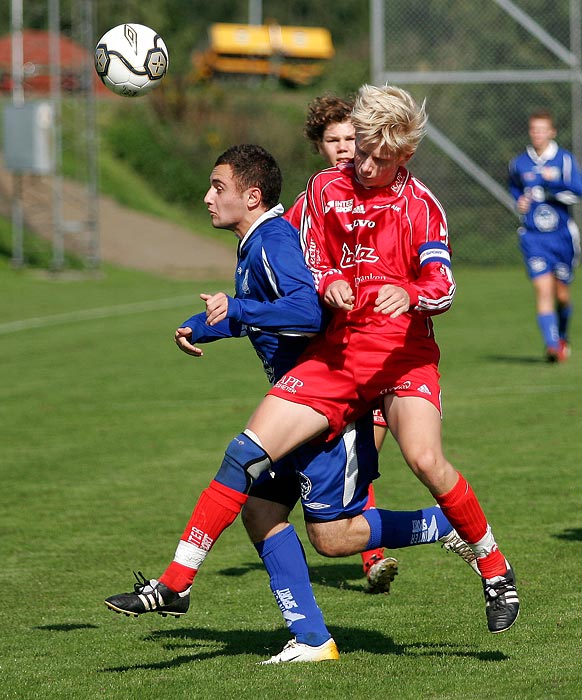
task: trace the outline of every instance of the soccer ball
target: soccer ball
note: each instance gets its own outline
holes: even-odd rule
[[[112,28],[101,37],[95,49],[95,68],[103,83],[116,94],[131,97],[144,95],[157,85],[167,72],[169,61],[167,48],[161,37],[149,27],[138,24],[124,24]]]

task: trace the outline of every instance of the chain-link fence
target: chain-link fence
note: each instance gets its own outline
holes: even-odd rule
[[[78,0],[62,3],[58,0],[37,0],[30,2],[11,0],[7,33],[0,33],[0,105],[3,121],[4,157],[10,152],[10,146],[22,152],[13,159],[0,160],[0,213],[12,219],[12,260],[17,267],[26,262],[28,250],[24,231],[33,231],[52,242],[52,269],[59,270],[65,266],[65,250],[73,251],[91,268],[99,265],[99,247],[97,221],[97,160],[95,90],[97,82],[93,66],[95,0]],[[23,122],[28,113],[43,115],[46,123],[41,126],[38,119],[31,119],[29,126]],[[41,168],[38,164],[39,150],[47,152]]]
[[[455,0],[428,3],[424,0],[372,0],[372,58],[374,82],[396,84],[409,90],[418,101],[426,98],[430,122],[428,135],[411,163],[411,170],[435,192],[447,210],[455,260],[473,263],[504,263],[518,260],[516,232],[518,221],[506,189],[508,161],[528,144],[527,117],[534,109],[547,108],[555,115],[558,127],[558,141],[577,155],[579,161],[582,154],[581,37],[580,0],[560,0],[550,3],[539,0],[484,0],[478,3]]]
[[[372,61],[371,83],[394,83],[409,89],[418,100],[426,99],[430,122],[428,135],[411,164],[412,171],[434,191],[447,209],[456,261],[479,263],[518,262],[515,228],[519,223],[506,189],[508,160],[527,145],[527,115],[540,107],[549,108],[557,118],[559,142],[582,159],[582,0],[483,0],[479,3],[462,0],[407,0],[370,0]],[[24,3],[23,28],[42,28],[48,52],[47,36],[60,30],[83,48],[90,63],[80,72],[61,65],[57,74],[49,61],[25,61],[25,99],[29,98],[26,84],[44,78],[48,85],[43,99],[52,100],[57,114],[55,156],[58,168],[46,196],[52,201],[52,224],[47,219],[45,205],[43,227],[53,226],[56,268],[61,265],[65,240],[88,241],[87,258],[97,262],[96,213],[95,113],[86,81],[94,77],[90,61],[96,32],[92,22],[97,0],[35,0]],[[85,183],[80,211],[68,215],[60,181],[61,173]],[[0,62],[0,86],[4,85],[3,102],[11,100],[6,81],[10,75],[10,60]],[[25,175],[24,190],[37,195],[39,178],[28,188]],[[6,6],[1,6],[0,17],[7,18]]]

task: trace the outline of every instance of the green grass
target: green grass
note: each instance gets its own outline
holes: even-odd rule
[[[573,699],[581,697],[580,626],[582,564],[580,506],[580,387],[582,383],[582,319],[574,318],[573,359],[561,366],[543,364],[529,286],[520,268],[457,269],[458,295],[451,313],[435,320],[443,355],[444,436],[447,455],[474,485],[502,547],[515,566],[523,605],[520,619],[511,631],[495,637],[486,631],[480,582],[464,564],[435,545],[398,551],[401,569],[390,596],[364,596],[359,557],[328,561],[306,546],[316,597],[342,654],[340,663],[259,667],[256,662],[281,649],[288,635],[268,588],[267,577],[239,521],[223,534],[198,577],[189,614],[181,620],[153,616],[132,620],[106,611],[102,598],[130,588],[132,568],[154,577],[167,565],[196,497],[215,472],[228,439],[239,431],[267,385],[246,341],[216,343],[198,360],[181,355],[171,343],[174,327],[199,307],[197,292],[231,288],[228,282],[209,284],[179,282],[108,268],[103,276],[55,277],[32,271],[14,271],[0,259],[0,429],[2,433],[0,508],[1,591],[0,698],[78,700],[300,698],[375,700],[392,696],[406,700]],[[378,504],[408,509],[430,501],[404,464],[394,444],[388,440],[381,457],[383,477],[377,482]],[[582,309],[582,285],[574,285],[575,304]],[[300,513],[293,520],[303,538]]]

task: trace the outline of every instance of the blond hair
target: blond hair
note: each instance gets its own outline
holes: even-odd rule
[[[364,84],[358,92],[351,117],[359,143],[365,148],[375,149],[380,145],[382,150],[395,156],[409,158],[414,154],[425,133],[427,120],[425,101],[419,106],[408,92],[394,86],[387,85],[379,87]]]

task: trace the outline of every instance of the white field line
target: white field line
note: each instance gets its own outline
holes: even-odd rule
[[[58,314],[19,320],[0,324],[0,335],[5,335],[40,328],[113,317],[177,307],[189,303],[194,304],[196,300],[196,295],[192,294],[187,296],[175,297],[162,299],[81,310]]]

